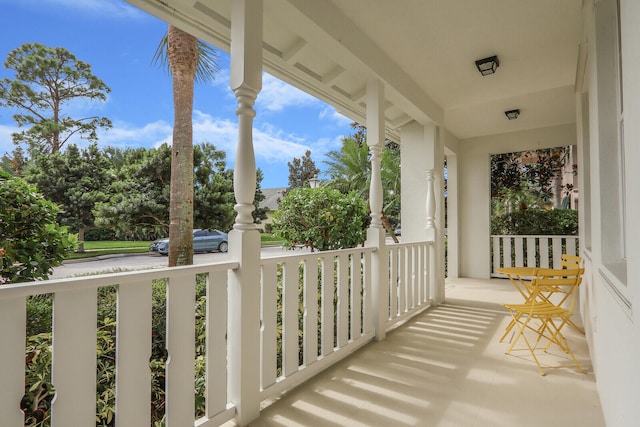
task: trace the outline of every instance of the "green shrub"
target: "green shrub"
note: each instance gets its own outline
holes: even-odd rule
[[[100,228],[93,228],[85,231],[84,238],[85,241],[99,241],[116,240],[117,233],[113,230],[106,229]]]
[[[59,226],[56,221],[59,209],[55,204],[47,200],[37,192],[35,187],[18,178],[7,179],[0,176],[0,283],[14,283],[32,281],[38,279],[47,279],[53,267],[62,263],[66,256],[74,250],[77,237],[68,233],[66,227]]]
[[[27,301],[27,338],[25,394],[20,405],[25,413],[25,426],[36,427],[50,426],[51,401],[55,393],[51,380],[51,359],[53,298],[51,294],[31,296]],[[117,288],[113,286],[99,288],[98,293],[96,346],[97,350],[97,400],[96,427],[113,427],[115,420],[115,373]],[[151,403],[153,425],[160,424],[165,412],[165,372],[167,355],[166,348],[166,280],[156,280],[152,286],[152,354],[150,362],[152,389]],[[196,358],[195,362],[196,376],[195,386],[196,416],[203,416],[205,400],[205,364],[206,275],[198,275],[196,287]]]
[[[336,190],[325,188],[312,189],[308,188],[295,188],[280,202],[279,209],[274,214],[274,219],[272,225],[274,233],[286,241],[290,249],[302,245],[321,251],[354,247],[363,243],[366,237],[366,229],[369,224],[370,219],[367,213],[367,202],[354,192],[345,195]]]
[[[578,233],[578,212],[574,210],[558,209],[547,210],[537,209],[524,209],[526,210],[517,211],[498,216],[491,217],[491,234],[496,235],[573,235]]]

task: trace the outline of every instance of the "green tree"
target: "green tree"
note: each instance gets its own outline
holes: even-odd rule
[[[5,173],[0,173],[0,283],[16,283],[48,278],[54,267],[61,264],[65,257],[74,249],[75,241],[75,236],[68,234],[66,227],[58,226],[56,219],[59,209],[54,203],[45,199],[41,194],[37,193],[35,186],[29,184],[21,178],[9,178]]]
[[[328,166],[327,172],[330,176],[329,187],[337,189],[344,193],[355,191],[361,197],[368,201],[371,175],[371,166],[369,148],[366,143],[366,128],[356,124],[351,126],[356,130],[355,134],[348,138],[343,138],[343,144],[340,151],[330,151],[325,155],[329,158],[325,162]],[[391,236],[395,239],[392,225],[399,224],[401,187],[400,174],[400,150],[399,145],[391,141],[387,140],[381,154],[381,176],[383,191],[383,222]]]
[[[170,244],[168,266],[193,265],[193,239],[192,235],[193,221],[193,136],[192,123],[194,82],[212,80],[217,72],[217,51],[208,45],[173,25],[169,25],[167,35],[162,40],[154,57],[154,61],[168,64],[172,75],[174,107],[174,119],[173,134],[169,224]]]
[[[307,188],[297,188],[290,191],[283,199],[274,215],[274,220],[272,226],[275,233],[288,242],[288,248],[294,248],[298,245],[303,245],[320,251],[354,247],[363,243],[366,237],[366,229],[369,223],[366,201],[354,192],[343,194],[338,190],[326,188],[311,189]]]
[[[522,210],[531,207],[548,205],[552,197],[554,180],[561,171],[567,160],[568,151],[566,147],[560,147],[524,152],[515,152],[492,155],[490,163],[491,177],[491,196],[493,203],[498,209],[508,212],[515,210]]]
[[[344,137],[340,151],[331,151],[326,154],[327,159],[324,163],[329,167],[326,171],[330,178],[329,186],[344,193],[355,191],[363,198],[368,199],[371,166],[368,145],[353,138]]]
[[[85,149],[80,149],[74,144],[70,144],[66,150],[49,155],[37,154],[33,162],[27,170],[25,177],[28,181],[37,185],[39,191],[62,208],[57,221],[62,225],[69,226],[71,230],[78,233],[78,252],[84,252],[84,231],[95,227],[95,220],[93,212],[96,203],[107,200],[113,176],[109,169],[109,163],[105,155],[98,149],[97,144],[93,143]]]
[[[22,147],[18,146],[13,150],[12,157],[6,153],[0,159],[0,169],[6,172],[10,175],[20,177],[22,175],[28,164],[28,160],[25,156]]]
[[[289,173],[288,182],[289,189],[305,187],[309,186],[309,180],[317,176],[320,172],[311,157],[311,151],[307,150],[302,158],[293,158],[292,162],[288,162]]]
[[[73,101],[84,99],[104,101],[110,90],[106,84],[92,73],[90,65],[78,59],[64,48],[59,47],[53,48],[37,43],[26,43],[9,53],[4,64],[5,68],[15,70],[15,77],[0,79],[0,106],[8,107],[16,111],[14,118],[19,127],[29,128],[13,134],[14,144],[27,144],[31,152],[35,151],[57,153],[73,135],[92,141],[97,141],[96,129],[101,128],[111,128],[111,121],[103,117],[93,117],[73,118],[66,114],[63,108]]]
[[[171,149],[166,143],[155,149],[129,149],[119,153],[117,149],[109,149],[109,157],[122,167],[115,169],[116,177],[110,199],[96,206],[97,225],[124,233],[135,233],[139,236],[164,236],[169,228],[169,191],[171,176]],[[214,145],[209,143],[204,143],[194,146],[194,169],[192,173],[194,180],[194,228],[217,228],[225,231],[231,228],[234,218],[233,169],[226,169],[226,153],[216,149]],[[258,187],[262,178],[262,173],[258,170]],[[256,201],[261,196],[262,192],[256,191]]]
[[[256,172],[256,183],[257,183],[255,196],[254,197],[254,211],[251,213],[254,219],[254,223],[259,224],[265,219],[267,219],[267,210],[269,209],[264,207],[260,208],[260,203],[266,198],[261,189],[261,183],[263,179],[263,172],[258,168]]]

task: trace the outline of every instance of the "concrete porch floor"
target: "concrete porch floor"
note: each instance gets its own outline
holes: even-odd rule
[[[545,369],[546,376],[540,375],[528,351],[505,355],[508,343],[497,342],[510,318],[499,302],[519,302],[519,296],[508,280],[481,280],[457,279],[446,281],[446,304],[428,310],[389,333],[384,341],[371,343],[358,352],[284,396],[263,410],[261,416],[251,426],[475,426],[482,427],[569,426],[596,427],[605,426],[585,337],[571,328],[563,331],[586,374],[582,374],[575,368]],[[553,351],[542,363],[558,365],[571,363],[562,352]]]

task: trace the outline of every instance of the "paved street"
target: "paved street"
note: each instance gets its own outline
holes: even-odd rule
[[[56,267],[50,279],[66,278],[71,277],[93,274],[140,270],[166,267],[168,258],[157,254],[137,254],[133,255],[111,255],[89,260],[73,260],[69,262],[65,262],[62,266]],[[194,264],[202,264],[230,260],[229,253],[206,253],[206,254],[194,254]],[[262,256],[265,257],[275,256],[288,253],[293,254],[301,253],[299,249],[294,252],[284,250],[280,247],[266,247],[262,249]]]

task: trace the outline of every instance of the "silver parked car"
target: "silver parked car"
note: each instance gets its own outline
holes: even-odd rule
[[[200,229],[193,229],[193,243],[194,253],[200,253],[217,251],[220,252],[227,252],[228,248],[228,234],[218,230]],[[168,255],[169,247],[169,238],[154,240],[150,246],[150,251],[157,252],[162,255]]]

